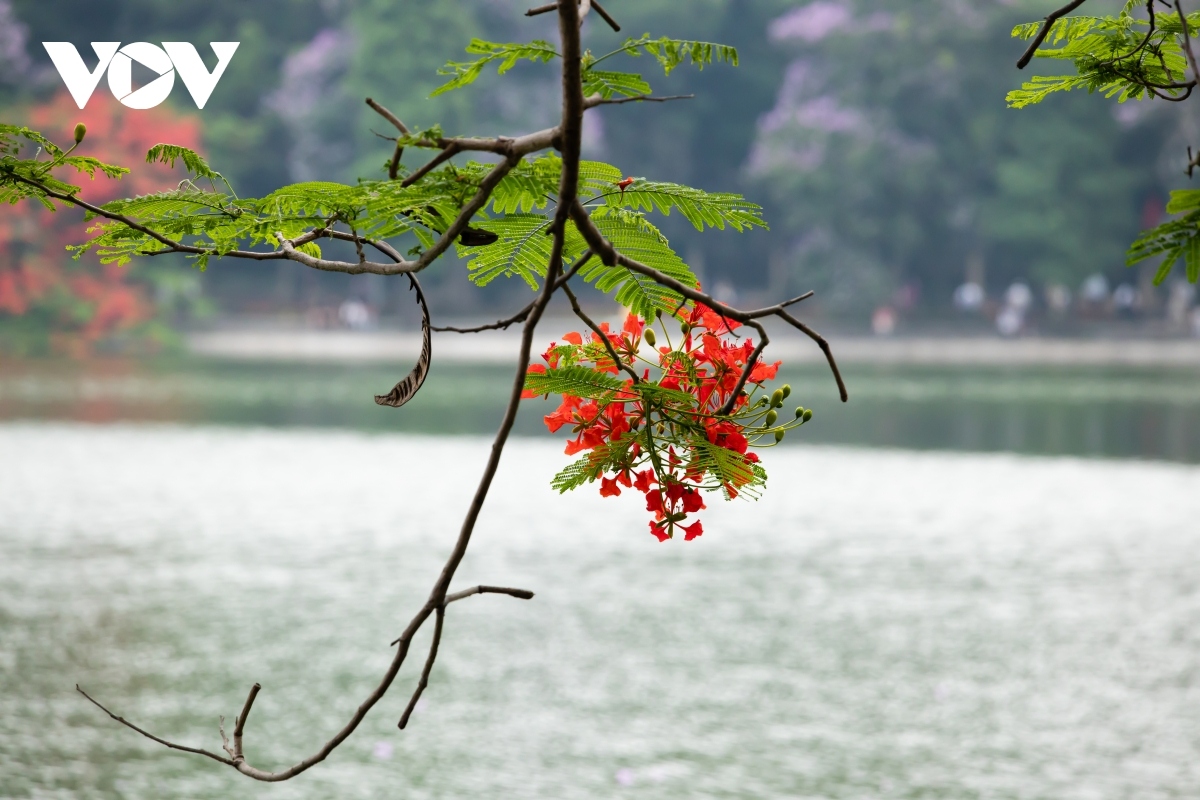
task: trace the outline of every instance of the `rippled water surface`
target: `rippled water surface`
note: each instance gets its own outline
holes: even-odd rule
[[[771,488],[763,502],[724,504],[708,514],[703,539],[660,545],[650,537],[635,498],[601,499],[589,490],[561,499],[545,486],[564,456],[546,439],[514,443],[456,586],[495,582],[533,589],[534,601],[476,596],[450,607],[440,661],[422,706],[405,732],[395,729],[423,653],[424,634],[394,690],[330,759],[289,784],[256,785],[215,762],[168,752],[110,721],[72,691],[76,681],[130,720],[188,744],[219,750],[218,716],[233,719],[253,681],[264,684],[247,732],[247,753],[257,766],[275,769],[309,753],[346,719],[385,669],[394,639],[435,578],[489,444],[480,439],[252,429],[7,424],[0,434],[0,796],[83,798],[699,798],[1193,798],[1200,783],[1200,469],[1190,466],[807,448],[771,452]]]

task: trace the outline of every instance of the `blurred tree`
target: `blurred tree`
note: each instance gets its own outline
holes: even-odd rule
[[[113,264],[99,265],[93,255],[73,262],[65,248],[86,236],[82,212],[70,208],[53,211],[31,202],[5,207],[0,217],[0,344],[6,351],[27,354],[56,353],[82,357],[116,334],[133,334],[150,344],[164,332],[154,324],[154,311],[146,283],[130,281],[130,270]],[[170,141],[193,147],[199,145],[200,127],[197,118],[159,109],[131,112],[109,96],[98,93],[81,112],[65,90],[51,100],[18,113],[41,130],[61,132],[65,139],[79,121],[90,131],[83,152],[109,162],[136,163],[143,160],[145,152],[157,142]],[[84,187],[81,197],[97,204],[122,196],[136,196],[175,188],[183,174],[160,165],[146,165],[118,182],[100,175]],[[137,114],[138,125],[126,124],[127,115]]]
[[[969,263],[996,290],[1016,279],[1074,284],[1093,272],[1119,271],[1125,242],[1137,229],[1143,196],[1154,190],[1155,133],[1144,126],[1129,131],[1106,108],[1072,102],[1055,114],[1012,114],[1002,100],[1012,77],[997,66],[1012,58],[1008,32],[1017,13],[1010,3],[964,3],[953,0],[915,0],[900,9],[878,3],[815,0],[772,21],[770,38],[793,52],[774,110],[762,118],[749,170],[776,198],[775,232],[784,234],[783,257],[789,284],[815,284],[834,308],[864,310],[889,299],[906,284],[925,296],[927,308],[946,308]]]

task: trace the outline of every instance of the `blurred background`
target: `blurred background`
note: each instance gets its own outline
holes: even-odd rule
[[[752,306],[815,289],[802,315],[833,342],[852,397],[842,406],[818,349],[780,329],[772,337],[783,378],[816,417],[767,459],[773,482],[762,504],[718,508],[694,548],[651,549],[636,503],[551,495],[546,484],[563,459],[534,402],[522,409],[517,443],[463,581],[527,582],[540,598],[527,606],[488,600],[463,609],[414,730],[396,736],[394,698],[353,747],[271,797],[454,797],[482,789],[496,796],[797,797],[1179,797],[1194,790],[1200,745],[1195,537],[1200,457],[1200,314],[1194,285],[1123,265],[1129,241],[1162,218],[1168,191],[1186,185],[1187,146],[1200,144],[1195,104],[1113,103],[1085,94],[1014,112],[1003,99],[1021,80],[1011,26],[1045,16],[1051,0],[608,0],[623,33],[589,21],[584,44],[601,52],[642,31],[738,45],[742,64],[655,77],[655,90],[695,100],[588,112],[584,153],[635,175],[744,194],[763,205],[770,232],[698,234],[677,216],[662,220],[673,245],[719,299]],[[516,336],[435,334],[433,371],[421,394],[400,412],[374,405],[417,358],[419,315],[405,281],[318,273],[287,263],[212,262],[204,273],[171,256],[117,268],[64,252],[86,236],[81,216],[24,205],[0,208],[0,796],[199,797],[262,792],[198,763],[159,753],[81,704],[70,688],[78,680],[155,729],[212,747],[217,713],[235,714],[250,681],[262,679],[263,757],[275,767],[319,741],[376,679],[397,623],[426,590],[502,411]],[[421,3],[380,0],[0,0],[0,117],[66,141],[76,121],[87,122],[86,152],[135,169],[124,181],[85,183],[94,202],[173,187],[180,175],[141,162],[161,140],[196,148],[247,197],[294,181],[378,176],[391,151],[386,124],[362,102],[371,95],[415,128],[439,123],[451,134],[513,134],[553,124],[558,98],[553,68],[525,64],[434,100],[427,96],[472,36],[500,41],[555,37],[550,16],[528,19],[514,0]],[[124,109],[102,83],[83,112],[71,101],[40,43],[102,41],[194,42],[240,41],[238,52],[202,112],[181,89],[152,111]],[[475,287],[451,256],[421,276],[436,325],[478,324],[514,313],[532,296],[520,280]],[[546,342],[579,325],[558,305],[543,326]],[[584,295],[597,317],[620,318],[611,300]]]

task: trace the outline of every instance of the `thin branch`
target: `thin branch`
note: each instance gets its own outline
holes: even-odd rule
[[[621,98],[604,98],[598,95],[593,95],[585,100],[585,108],[589,109],[601,106],[616,105],[638,102],[656,102],[660,103],[680,100],[695,99],[695,94],[664,96],[657,96],[644,94]]]
[[[591,0],[591,8],[595,10],[615,32],[619,32],[622,28],[609,13],[595,0]],[[525,12],[525,15],[531,17],[555,11],[558,7],[558,3],[552,3],[530,9]]]
[[[437,609],[435,627],[426,662],[417,685],[398,723],[398,728],[402,730],[406,728],[407,723],[428,683],[430,674],[435,662],[443,630],[445,614],[445,606],[444,604]]]
[[[471,328],[460,328],[449,326],[431,326],[431,330],[438,332],[453,332],[463,334],[477,333],[492,330],[506,330],[514,324],[524,321],[532,310],[537,301],[536,299],[513,316],[496,322]],[[556,291],[568,282],[592,257],[591,251],[585,251],[568,272],[559,278],[555,286]]]
[[[471,588],[447,595],[442,606],[480,594],[503,594],[519,599],[529,600],[535,596],[532,591],[521,589],[483,585],[479,585]]]
[[[790,299],[775,305],[752,311],[746,312],[749,317],[754,318],[758,318],[775,315],[780,311],[790,306],[808,299],[814,296],[816,293],[810,290],[799,296]]]
[[[747,323],[754,327],[760,336],[760,341],[747,360],[736,384],[727,401],[717,413],[720,416],[727,416],[733,412],[740,394],[744,389],[763,352],[769,343],[769,338],[764,327],[756,322]]]
[[[261,688],[261,684],[256,682],[251,688],[245,702],[241,714],[235,719],[235,727],[233,740],[234,761],[244,760],[242,742],[245,725],[255,700]]]
[[[847,389],[829,343],[821,335],[811,328],[793,317],[785,311],[780,311],[777,315],[802,332],[815,342],[821,348],[834,375],[839,391],[842,402],[847,402],[849,398]]]
[[[372,99],[367,97],[365,103],[394,125],[403,136],[408,136],[410,131],[399,118],[387,109]],[[399,165],[402,157],[404,148],[398,138],[393,155],[389,164],[388,173],[390,179],[395,180],[398,176]]]
[[[1197,65],[1197,60],[1192,47],[1190,30],[1187,18],[1182,9],[1179,0],[1175,0],[1174,5],[1179,17],[1182,27],[1184,46],[1188,60],[1193,72],[1194,78],[1193,85],[1200,80],[1200,66]]]
[[[687,299],[705,304],[717,312],[742,323],[751,325],[765,335],[765,330],[755,324],[755,318],[748,312],[739,310],[718,301],[714,298],[620,252],[601,234],[581,203],[577,200],[572,204],[571,217],[584,239],[606,265],[620,265],[651,278],[661,285],[671,289]],[[785,320],[814,340],[825,354],[837,383],[842,401],[848,402],[848,393],[828,342],[815,331],[797,320],[783,309],[770,309],[771,315]]]
[[[574,313],[591,329],[600,340],[613,362],[614,368],[624,371],[630,375],[634,384],[640,383],[640,379],[635,371],[620,358],[611,343],[606,333],[582,310],[575,295],[568,286],[564,284],[563,289],[569,300]]]
[[[153,741],[171,749],[205,756],[229,766],[234,766],[234,761],[206,750],[180,745],[158,737],[117,715],[86,693],[77,683],[75,689],[88,700],[107,714],[114,720]]]
[[[1087,0],[1074,0],[1053,12],[1047,16],[1041,28],[1017,63],[1017,69],[1024,69],[1029,63],[1037,50],[1044,41],[1055,23],[1062,17],[1080,7]]]
[[[458,144],[451,144],[436,156],[415,172],[402,181],[401,186],[406,188],[412,185],[424,177],[434,169],[463,151]]]

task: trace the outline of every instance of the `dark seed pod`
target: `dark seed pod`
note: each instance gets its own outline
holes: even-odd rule
[[[771,395],[771,405],[776,408],[781,407],[785,396],[782,389],[778,389]]]
[[[786,384],[780,388],[783,394],[783,399],[789,397],[792,391],[790,385]]]
[[[661,436],[664,432],[664,425],[660,422],[656,427],[656,432]]]
[[[653,348],[656,344],[656,337],[654,333],[653,329],[647,328],[644,332],[643,337],[647,344],[648,344]]]
[[[82,142],[86,134],[87,129],[85,123],[78,123],[74,128],[74,141],[77,145]]]
[[[803,415],[803,420],[806,422],[812,419],[813,413],[811,409],[805,409]]]
[[[784,439],[786,431],[782,429],[775,431],[775,440],[777,443],[782,441]]]
[[[765,417],[764,422],[765,426],[769,427],[774,425],[778,417],[777,412],[773,409],[768,411]]]

